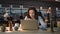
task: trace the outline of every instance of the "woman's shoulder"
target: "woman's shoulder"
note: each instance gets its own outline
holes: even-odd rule
[[[24,19],[25,20],[30,20],[30,17],[29,19],[26,15]]]
[[[24,19],[28,18],[27,17],[26,15]]]

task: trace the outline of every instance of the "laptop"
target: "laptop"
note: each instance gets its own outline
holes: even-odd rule
[[[38,21],[36,20],[21,20],[21,29],[26,30],[30,30],[35,29],[33,30],[38,29]]]

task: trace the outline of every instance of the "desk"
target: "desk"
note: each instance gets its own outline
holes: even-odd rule
[[[52,33],[49,31],[45,31],[38,29],[40,30],[23,30],[19,28],[19,30],[17,31],[12,30],[14,31],[12,31],[0,32],[0,34],[60,34],[60,31],[55,31],[57,32]],[[5,28],[9,30],[9,27],[7,27]],[[13,26],[12,28],[14,28]]]
[[[27,31],[29,30],[26,31],[25,29],[25,32],[18,31],[8,32],[0,32],[0,34],[60,34],[60,31],[55,32],[53,33],[46,31],[42,31],[40,30],[36,32],[37,31],[31,31],[33,30]]]

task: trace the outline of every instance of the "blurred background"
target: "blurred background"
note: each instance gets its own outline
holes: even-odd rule
[[[26,15],[27,11],[29,7],[35,7],[38,12],[38,15],[40,15],[40,11],[41,12],[45,20],[47,20],[46,23],[50,20],[49,19],[47,14],[47,10],[50,9],[51,9],[51,13],[48,15],[51,15],[52,23],[53,21],[56,27],[57,25],[57,23],[60,22],[60,0],[0,0],[0,25],[1,25],[3,21],[4,23],[4,14],[7,13],[10,18],[10,20],[14,21],[12,20],[16,19],[17,20],[24,19],[24,18]],[[6,22],[6,24],[7,24],[7,23]]]

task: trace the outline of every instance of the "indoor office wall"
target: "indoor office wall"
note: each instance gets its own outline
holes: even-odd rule
[[[18,15],[20,16],[24,14],[26,11],[27,13],[28,8],[33,6],[29,6],[28,4],[28,7],[24,5],[23,4],[23,8],[20,8],[20,5],[12,5],[12,7],[9,5],[5,6],[7,5],[2,5],[1,3],[0,12],[2,14],[6,13],[5,12],[9,13],[9,15],[13,16],[11,15],[15,16],[13,15],[17,16],[15,15],[19,16]],[[35,7],[38,12],[40,11],[40,7],[38,5],[38,7],[33,5],[34,8]]]
[[[25,7],[24,4],[22,9],[19,4],[19,6],[17,5],[12,5],[12,9],[9,4],[9,6],[6,6],[2,5],[1,10],[2,14],[4,12],[8,12],[9,14],[15,16],[13,15],[17,16],[15,15],[19,16],[17,15],[22,16],[23,16],[24,13],[27,12],[27,11],[29,7]],[[37,9],[38,13],[39,12],[39,8],[34,7]],[[31,7],[31,6],[30,5],[30,7]]]
[[[43,16],[46,16],[47,9],[49,8],[48,4],[45,3],[45,4],[43,3],[43,5],[37,6],[37,5],[34,5],[34,4],[31,6],[31,5],[23,5],[23,8],[20,8],[20,5],[12,5],[12,9],[9,4],[9,6],[4,6],[3,4],[2,7],[0,9],[3,14],[5,12],[7,11],[11,16],[14,15],[19,17],[19,16],[23,16],[24,13],[27,12],[27,11],[29,7],[32,7],[32,6],[36,8],[38,12],[41,12],[43,14]],[[40,10],[40,7],[42,7],[42,10]],[[54,8],[54,7],[51,7],[51,8]],[[18,15],[20,15],[18,16]],[[45,5],[46,4],[46,5]],[[53,10],[54,10],[54,9]]]

